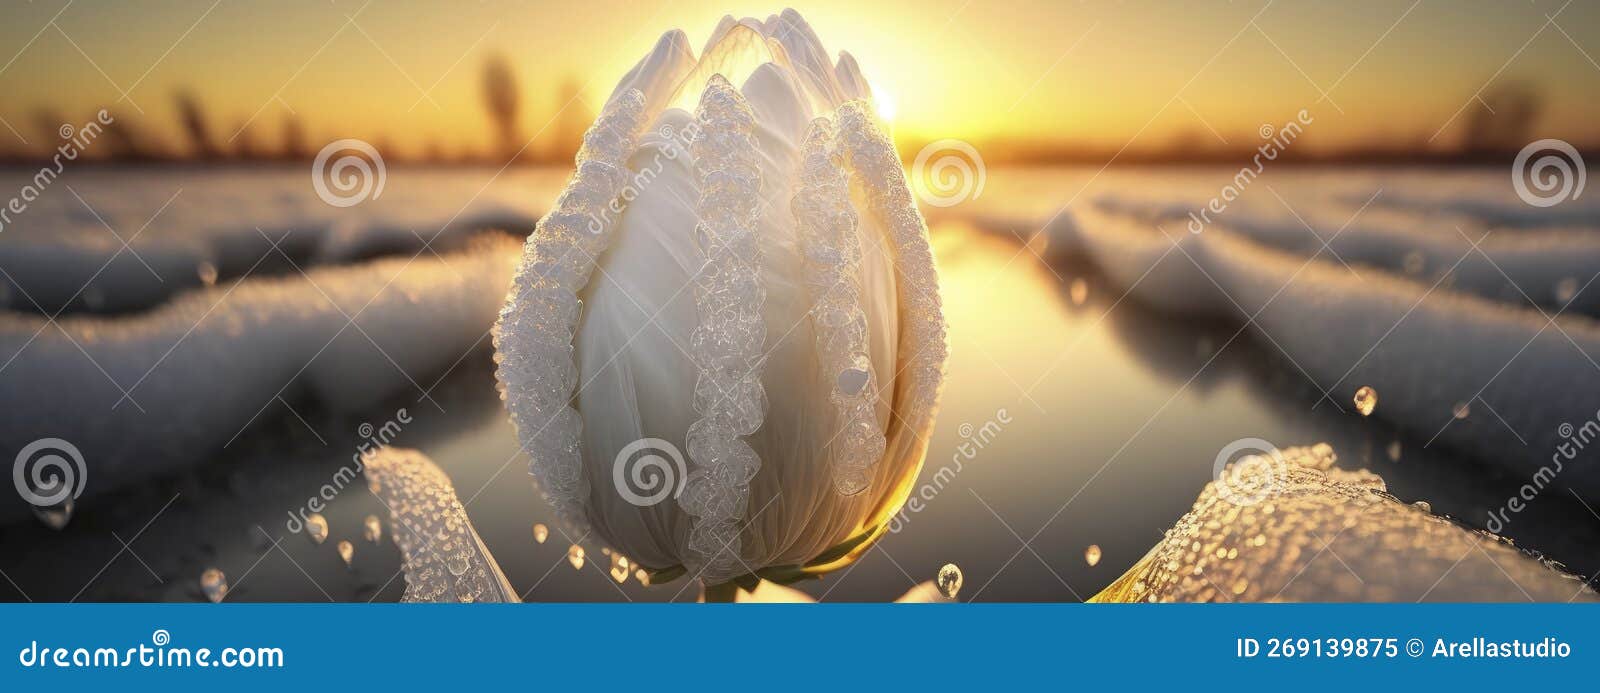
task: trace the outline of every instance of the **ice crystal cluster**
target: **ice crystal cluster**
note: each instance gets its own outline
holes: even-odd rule
[[[680,501],[683,511],[696,518],[688,547],[712,574],[735,574],[739,555],[739,523],[747,510],[748,484],[761,466],[756,452],[739,437],[753,434],[763,423],[767,402],[760,376],[766,337],[762,308],[765,297],[754,227],[759,212],[760,175],[752,132],[755,119],[742,95],[719,74],[709,81],[696,114],[702,134],[692,145],[695,172],[700,184],[696,238],[706,260],[694,286],[698,325],[692,333],[690,355],[700,368],[693,393],[693,408],[702,417],[687,429],[688,454],[698,467],[688,475]]]
[[[609,103],[588,131],[577,157],[577,170],[551,211],[539,224],[526,243],[521,264],[495,330],[497,377],[530,459],[532,474],[561,519],[577,528],[585,526],[580,500],[587,492],[587,483],[581,472],[581,418],[569,405],[578,377],[571,344],[581,310],[576,292],[587,282],[598,258],[610,241],[611,226],[604,212],[626,183],[626,158],[633,150],[645,117],[645,101],[642,93],[631,89]]]
[[[425,456],[413,450],[385,447],[363,458],[364,470],[372,490],[389,509],[394,530],[392,534],[404,557],[406,587],[402,602],[515,602],[518,598],[473,528],[447,476]]]
[[[836,440],[839,451],[832,462],[832,479],[839,492],[851,496],[865,490],[870,482],[872,467],[885,452],[885,438],[875,413],[877,381],[867,354],[867,320],[861,305],[860,289],[855,280],[862,253],[856,241],[858,219],[849,198],[849,181],[837,128],[831,119],[825,117],[814,120],[802,144],[799,188],[792,204],[807,264],[807,280],[815,305],[813,309],[818,357],[827,373],[834,374],[830,398],[839,410],[840,433]]]

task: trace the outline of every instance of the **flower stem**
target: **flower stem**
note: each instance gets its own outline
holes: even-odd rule
[[[716,585],[703,585],[702,592],[702,598],[705,603],[734,603],[738,586],[732,581]]]

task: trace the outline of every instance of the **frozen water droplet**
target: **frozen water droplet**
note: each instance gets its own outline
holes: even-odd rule
[[[337,545],[337,552],[348,568],[352,563],[354,548],[351,542],[347,540],[341,540]]]
[[[611,566],[609,572],[613,580],[619,584],[625,583],[629,577],[631,564],[630,561],[619,553],[613,552],[611,555]]]
[[[641,568],[635,571],[635,578],[641,585],[646,586],[650,585],[648,572]]]
[[[463,551],[449,555],[446,560],[446,569],[453,575],[458,577],[466,573],[471,567],[469,558],[470,554],[466,551]]]
[[[55,505],[45,506],[30,506],[36,518],[47,527],[58,531],[64,529],[72,517],[75,507],[74,500],[70,497]]]
[[[549,535],[549,531],[546,525],[542,523],[537,523],[533,525],[533,535],[537,543],[542,544],[545,542]]]
[[[1392,462],[1399,462],[1402,452],[1402,447],[1400,441],[1396,440],[1389,443],[1387,447],[1387,452],[1388,456]]]
[[[317,544],[323,543],[328,536],[329,530],[328,523],[324,516],[319,513],[313,513],[305,519],[305,530],[310,538]]]
[[[1414,251],[1405,255],[1403,260],[1404,270],[1407,274],[1414,275],[1420,275],[1425,268],[1425,260],[1420,252]]]
[[[1087,300],[1089,288],[1087,282],[1082,278],[1075,278],[1070,285],[1070,297],[1074,305],[1083,305]]]
[[[382,536],[382,526],[379,518],[374,515],[367,515],[364,520],[364,537],[368,542],[375,543],[379,542]]]
[[[839,392],[847,396],[853,396],[860,393],[868,384],[870,371],[864,362],[866,360],[864,356],[858,355],[856,365],[842,370],[838,375],[836,385]]]
[[[1574,277],[1567,277],[1560,280],[1555,287],[1555,297],[1560,305],[1564,306],[1569,303],[1575,298],[1579,288],[1577,279]]]
[[[207,568],[200,577],[200,585],[203,593],[211,603],[220,603],[227,595],[229,587],[224,572],[215,568]]]
[[[1418,500],[1411,505],[1425,512],[1431,513],[1432,511],[1430,503],[1424,500]]]
[[[1092,567],[1098,564],[1102,556],[1102,549],[1096,544],[1091,544],[1085,549],[1084,556],[1086,563]]]
[[[963,576],[960,568],[953,564],[946,564],[939,569],[936,579],[936,585],[941,594],[950,599],[955,599],[963,583]]]
[[[197,265],[196,274],[205,286],[213,286],[216,282],[218,278],[218,268],[212,263],[203,261]]]
[[[1466,419],[1470,414],[1470,406],[1468,402],[1463,401],[1455,404],[1452,412],[1455,419],[1460,420]]]
[[[1363,386],[1355,393],[1353,402],[1357,410],[1364,416],[1369,416],[1373,411],[1377,405],[1378,397],[1376,390],[1369,386]]]
[[[585,550],[581,546],[574,544],[569,548],[567,556],[569,563],[576,569],[581,570],[585,562]]]

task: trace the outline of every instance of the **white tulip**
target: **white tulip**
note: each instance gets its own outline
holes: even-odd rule
[[[498,376],[538,485],[574,537],[603,543],[663,578],[685,573],[712,586],[761,577],[786,580],[839,568],[863,554],[905,500],[925,454],[947,352],[935,273],[923,223],[890,140],[871,115],[869,87],[848,54],[831,64],[817,37],[796,12],[761,21],[724,19],[697,60],[678,31],[671,32],[621,81],[586,138],[575,176],[529,241],[496,335]]]

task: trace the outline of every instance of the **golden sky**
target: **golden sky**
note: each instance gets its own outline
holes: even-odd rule
[[[1600,4],[1557,1],[1374,1],[1096,2],[1025,0],[1009,2],[848,0],[792,3],[812,23],[829,50],[853,52],[874,86],[894,99],[896,132],[903,138],[1057,139],[1096,147],[1154,149],[1185,140],[1212,145],[1247,142],[1264,122],[1280,124],[1305,107],[1318,119],[1307,146],[1329,148],[1371,142],[1452,145],[1472,112],[1486,107],[1474,96],[1508,82],[1530,83],[1543,98],[1536,134],[1600,144]],[[487,148],[494,137],[482,106],[481,71],[490,55],[505,54],[522,89],[521,130],[530,135],[552,123],[564,81],[578,83],[586,104],[599,104],[623,72],[668,28],[683,28],[697,49],[723,14],[766,16],[783,7],[741,1],[413,2],[342,0],[117,2],[39,0],[0,9],[0,119],[0,149],[38,140],[50,119],[81,121],[100,107],[170,141],[180,140],[173,94],[187,88],[201,100],[220,139],[249,124],[251,135],[276,140],[291,113],[303,123],[311,141],[361,136],[419,153],[430,142],[451,150]]]

